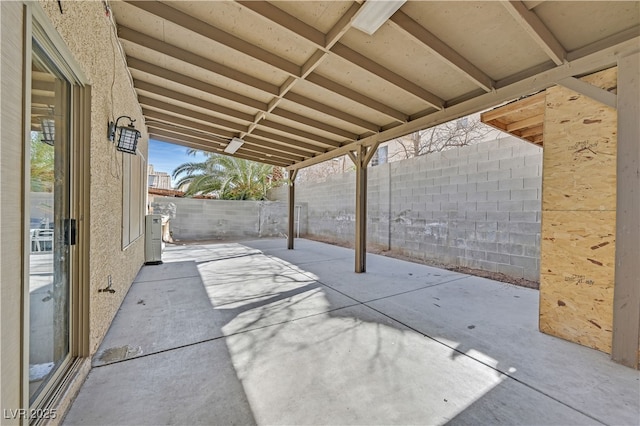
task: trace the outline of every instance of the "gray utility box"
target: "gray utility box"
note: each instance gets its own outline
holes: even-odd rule
[[[145,218],[145,264],[152,265],[162,264],[162,224],[161,215],[147,215]]]

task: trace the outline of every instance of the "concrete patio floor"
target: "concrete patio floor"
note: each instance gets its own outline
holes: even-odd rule
[[[244,242],[166,247],[163,265],[142,267],[93,362],[94,366],[66,418],[65,425],[142,424],[276,424],[280,425],[317,424],[638,424],[640,420],[640,373],[612,362],[606,354],[537,332],[538,291],[376,255],[367,256],[367,274],[353,274],[354,251],[298,238],[295,251],[287,250],[283,238]]]

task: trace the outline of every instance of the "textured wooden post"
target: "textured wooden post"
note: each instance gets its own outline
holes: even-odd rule
[[[288,249],[294,249],[294,241],[295,207],[295,180],[297,173],[297,169],[289,171],[288,186],[288,223],[287,246]]]
[[[356,189],[355,226],[355,273],[361,273],[366,272],[366,240],[367,200],[367,165],[364,158],[366,152],[364,147],[360,146],[356,152]]]
[[[617,86],[618,106],[618,123],[617,182],[615,276],[613,322],[612,359],[630,367],[639,368],[640,354],[640,263],[638,259],[640,248],[640,127],[638,120],[640,113],[640,52],[618,59],[618,82]]]

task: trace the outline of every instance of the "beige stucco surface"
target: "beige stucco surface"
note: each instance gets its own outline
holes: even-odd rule
[[[58,2],[41,1],[25,8],[24,2],[0,2],[2,65],[0,125],[2,141],[0,145],[0,215],[2,234],[0,247],[0,409],[28,408],[21,405],[22,301],[23,273],[23,267],[26,254],[24,228],[23,196],[24,160],[23,96],[25,91],[23,76],[25,10],[29,14],[29,7],[41,8],[63,40],[72,58],[84,75],[84,83],[91,86],[91,138],[77,142],[90,147],[90,163],[87,176],[81,178],[90,180],[90,208],[88,216],[77,218],[90,223],[89,244],[89,280],[78,285],[89,290],[89,351],[94,354],[109,327],[114,316],[144,260],[144,236],[140,237],[126,248],[122,249],[123,197],[123,155],[107,140],[107,122],[123,114],[136,119],[136,126],[142,133],[138,148],[143,157],[147,157],[148,145],[145,127],[135,92],[130,82],[124,58],[119,49],[116,35],[101,1],[62,2],[62,14]],[[76,374],[58,406],[60,419],[89,370],[88,358],[76,368]],[[106,287],[109,274],[116,293],[98,292],[100,288]],[[0,424],[11,424],[12,420],[1,418]]]
[[[92,87],[91,118],[91,203],[90,224],[91,230],[90,253],[90,288],[90,352],[95,353],[128,289],[144,260],[144,242],[142,237],[123,251],[121,237],[122,215],[122,155],[130,155],[117,152],[106,136],[107,122],[121,115],[128,115],[136,120],[137,128],[144,132],[137,148],[147,157],[148,141],[137,97],[131,85],[124,60],[117,46],[119,42],[102,3],[93,1],[64,2],[62,15],[57,2],[42,1],[41,4],[55,27],[82,68]],[[107,286],[110,274],[115,293],[97,291]]]

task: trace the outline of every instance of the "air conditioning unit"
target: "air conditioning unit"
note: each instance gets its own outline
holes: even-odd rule
[[[145,264],[150,265],[155,265],[162,264],[162,222],[161,215],[147,215],[145,218]]]

